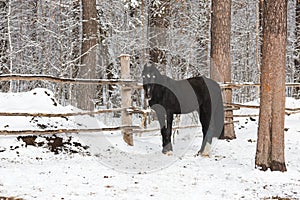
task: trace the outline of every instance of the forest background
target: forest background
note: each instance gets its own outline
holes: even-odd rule
[[[50,75],[55,77],[76,78],[121,79],[119,55],[124,54],[130,54],[131,79],[141,82],[141,72],[144,65],[150,61],[155,62],[163,73],[176,79],[186,78],[202,74],[209,77],[210,63],[210,45],[211,1],[195,0],[188,1],[178,0],[111,0],[107,1],[95,0],[1,0],[0,5],[0,74],[25,74]],[[262,34],[261,21],[261,1],[253,0],[232,0],[231,17],[231,52],[232,82],[239,83],[259,83],[261,55],[261,38]],[[288,33],[286,61],[286,83],[300,82],[300,2],[296,0],[288,0]],[[62,105],[70,104],[77,106],[84,96],[80,95],[77,85],[56,83],[41,81],[9,81],[0,83],[0,92],[19,92],[28,91],[34,88],[43,87],[52,90]],[[97,86],[93,101],[94,105],[108,108],[120,107],[120,86],[116,85]],[[260,96],[257,87],[242,87],[233,91],[233,102],[242,103],[256,99]],[[138,89],[133,94],[134,104],[142,105],[142,98]],[[87,12],[93,21],[89,24],[92,28],[88,30],[84,30],[85,16]],[[299,97],[298,88],[288,88],[287,96]],[[83,68],[87,65],[92,65],[93,75],[87,78]],[[91,54],[90,60],[85,59],[86,54]],[[90,46],[86,49],[87,40]]]

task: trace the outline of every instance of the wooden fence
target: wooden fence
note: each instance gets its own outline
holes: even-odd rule
[[[44,117],[64,117],[84,115],[95,115],[103,113],[117,112],[121,112],[121,121],[122,125],[114,127],[91,129],[64,129],[42,130],[17,130],[19,131],[0,130],[0,135],[15,134],[43,134],[66,133],[89,132],[118,131],[117,130],[122,131],[124,141],[129,145],[133,145],[133,138],[132,133],[133,131],[137,133],[155,131],[159,131],[159,129],[144,129],[143,123],[145,124],[147,116],[151,111],[132,107],[131,90],[133,89],[142,89],[142,85],[131,79],[130,74],[130,56],[126,54],[120,56],[121,70],[121,79],[85,79],[56,77],[45,75],[24,75],[18,74],[0,75],[0,81],[10,81],[14,80],[31,81],[45,81],[68,84],[92,84],[103,85],[110,84],[121,85],[121,108],[108,109],[104,109],[93,111],[87,111],[55,114],[51,113],[32,113],[0,112],[0,116],[21,116]],[[223,88],[232,88],[232,89],[241,87],[254,86],[258,87],[261,84],[253,83],[224,83],[220,85]],[[259,106],[247,105],[232,103],[228,103],[224,103],[226,109],[235,110],[243,107],[255,109],[259,109]],[[132,120],[131,115],[135,113],[143,114],[142,126],[132,126]],[[288,115],[300,112],[300,108],[286,108],[286,114]],[[200,126],[198,125],[193,125],[189,126],[175,126],[174,129],[192,128]],[[286,87],[300,87],[300,83],[287,83]],[[254,117],[258,115],[232,115],[232,119],[238,117]]]
[[[123,134],[123,138],[125,142],[129,145],[133,145],[133,138],[130,130],[141,128],[138,126],[132,126],[131,113],[141,113],[146,116],[147,111],[131,107],[131,87],[137,85],[136,81],[130,79],[130,56],[126,54],[120,56],[121,66],[121,79],[88,79],[68,78],[56,77],[45,75],[32,75],[12,74],[0,75],[0,81],[14,81],[18,80],[27,81],[46,81],[58,83],[71,84],[92,84],[101,85],[114,84],[121,85],[122,91],[121,90],[122,108],[109,109],[105,109],[94,111],[88,111],[69,113],[62,113],[58,114],[48,113],[14,113],[0,112],[0,116],[21,116],[44,117],[63,117],[83,115],[94,115],[102,113],[115,112],[121,112],[122,124],[121,126],[104,128],[90,129],[64,129],[42,130],[16,130],[18,131],[10,130],[0,130],[0,135],[15,134],[47,134],[60,133],[83,132],[95,132],[112,131],[121,130]]]

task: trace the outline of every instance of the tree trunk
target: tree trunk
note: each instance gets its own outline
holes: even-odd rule
[[[0,75],[5,74],[9,74],[10,70],[9,71],[9,66],[8,61],[9,63],[8,54],[8,43],[9,43],[7,35],[8,35],[8,27],[3,26],[0,30],[0,38],[1,36],[0,43]],[[8,6],[6,1],[1,1],[0,4],[1,15],[0,15],[2,20],[7,24],[7,20],[8,20],[7,16],[8,12]],[[6,82],[0,82],[0,92],[8,92],[10,88],[10,82],[8,81],[4,81]]]
[[[211,57],[210,74],[211,78],[218,82],[231,82],[231,70],[230,47],[231,23],[231,0],[212,0],[211,35]],[[224,134],[221,135],[220,139],[234,139],[236,138],[234,130],[233,119],[233,115],[232,111],[225,111],[225,121],[227,122],[224,126]],[[227,103],[232,103],[232,88],[227,88],[223,90],[223,101]]]
[[[259,120],[258,133],[258,138],[255,165],[265,171],[269,168],[276,171],[286,171],[284,155],[284,122],[285,100],[285,77],[286,55],[287,19],[287,1],[283,0],[274,1],[270,0],[264,0],[263,15],[263,32],[262,55],[261,78],[261,96]]]
[[[158,64],[158,66],[164,70],[166,70],[165,67],[167,63],[166,56],[166,51],[165,51],[167,44],[166,38],[167,36],[167,30],[169,26],[169,22],[170,23],[168,18],[170,9],[170,1],[168,0],[163,0],[161,4],[157,4],[155,0],[151,0],[149,20],[149,35],[150,41],[149,39],[150,45],[150,61],[154,63]],[[167,71],[163,71],[165,75],[165,73]]]
[[[82,14],[83,28],[82,32],[83,36],[81,65],[79,69],[78,75],[77,77],[81,78],[92,79],[96,77],[96,59],[97,37],[97,23],[96,18],[97,20],[96,0],[82,0]],[[82,109],[89,110],[94,110],[94,105],[93,100],[95,97],[95,86],[91,85],[83,85],[79,87],[77,93],[77,106]]]
[[[296,3],[296,24],[295,35],[296,39],[295,44],[295,48],[294,53],[295,51],[295,57],[294,61],[295,65],[295,74],[294,81],[296,82],[300,82],[300,0],[298,0]],[[300,98],[299,93],[300,95],[300,87],[295,87],[294,90],[294,92],[297,96],[297,98]]]

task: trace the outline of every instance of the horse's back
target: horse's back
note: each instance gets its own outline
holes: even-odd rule
[[[210,98],[208,89],[204,80],[203,77],[195,77],[191,78],[182,80],[178,80],[178,81],[170,79],[169,86],[168,86],[172,92],[176,97],[177,100],[180,107],[180,111],[177,110],[175,113],[178,114],[183,113],[187,113],[191,112],[195,110],[199,110],[200,106],[208,102],[209,105],[210,101]]]
[[[221,94],[221,89],[218,83],[212,79],[208,78],[204,76],[199,76],[201,77],[195,77],[187,79],[194,89],[199,94],[204,95],[204,93],[209,92],[210,94],[210,96],[215,96]]]
[[[216,94],[220,93],[219,85],[211,79],[207,78],[203,76],[197,77],[193,77],[188,79],[180,80],[174,80],[168,77],[164,76],[164,80],[162,84],[163,88],[166,88],[164,96],[164,100],[162,100],[162,103],[166,109],[170,111],[175,114],[182,114],[191,112],[197,110],[202,106],[207,107],[211,107],[212,100],[210,96],[215,96],[214,93]]]
[[[194,77],[187,79],[187,80],[193,89],[196,95],[197,95],[198,101],[203,101],[201,102],[207,101],[211,100],[210,99],[209,91],[207,82],[206,80],[207,78],[203,76],[199,76],[201,77]]]

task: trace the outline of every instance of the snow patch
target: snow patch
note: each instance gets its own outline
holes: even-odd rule
[[[121,132],[65,134],[56,134],[60,141],[68,147],[64,153],[52,153],[46,143],[52,140],[41,137],[36,137],[35,142],[44,144],[40,147],[33,145],[27,145],[16,136],[0,136],[0,190],[1,196],[16,197],[27,199],[143,199],[269,199],[277,197],[295,199],[300,199],[300,170],[299,141],[300,133],[299,124],[300,114],[286,116],[286,128],[290,128],[285,132],[286,158],[287,172],[283,173],[267,171],[263,172],[255,169],[255,158],[257,134],[257,119],[244,118],[236,127],[237,140],[228,141],[219,141],[212,148],[211,156],[207,158],[195,156],[201,145],[202,138],[199,128],[182,131],[175,137],[174,154],[170,156],[166,156],[161,153],[160,134],[155,132],[140,137],[134,136],[135,146],[130,148],[122,140]],[[77,111],[77,109],[70,106],[55,105],[56,101],[51,91],[43,89],[38,89],[25,93],[0,93],[1,112],[32,112],[59,113]],[[35,118],[32,122],[32,117],[6,117],[0,116],[0,126],[1,130],[20,129],[47,129],[56,124],[58,128],[87,127],[106,127],[100,120],[89,116],[62,118]],[[78,150],[76,144],[86,142],[91,146],[87,150],[92,154],[76,153],[70,153],[69,150]],[[287,107],[300,107],[299,101],[287,98]],[[126,167],[132,168],[136,167],[139,173],[129,173],[118,169]],[[165,164],[162,168],[152,171],[146,168],[161,163]],[[253,110],[243,108],[234,113],[252,114]],[[136,165],[144,154],[144,165]],[[184,142],[184,137],[192,137],[189,143]],[[147,159],[150,153],[156,160]],[[258,101],[249,103],[257,106]],[[184,149],[184,154],[177,153],[182,149]],[[46,125],[47,127],[40,126],[36,124]]]

